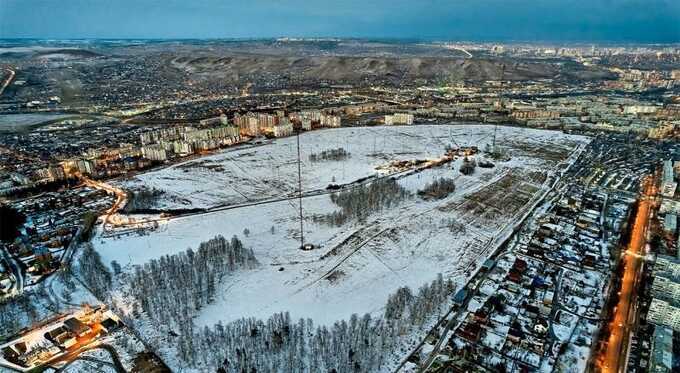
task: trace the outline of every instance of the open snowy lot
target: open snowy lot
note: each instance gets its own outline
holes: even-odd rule
[[[45,122],[66,118],[74,115],[62,114],[40,113],[34,114],[8,114],[0,115],[0,133],[5,132],[11,132],[23,129],[24,127],[28,127]]]
[[[117,184],[125,189],[154,188],[165,192],[153,207],[160,208],[207,208],[291,195],[298,191],[297,168],[297,146],[295,137],[274,140],[273,144],[224,151],[217,154],[181,163],[155,171],[142,174]],[[377,173],[376,168],[394,160],[410,160],[442,157],[445,146],[478,146],[482,151],[485,144],[493,142],[493,127],[474,125],[457,125],[453,126],[413,126],[330,129],[305,133],[300,136],[303,190],[308,191],[326,188],[330,184],[344,185]],[[497,144],[504,146],[528,141],[538,147],[549,147],[553,144],[573,145],[578,139],[554,132],[505,127],[498,127]],[[340,161],[310,161],[310,155],[342,147],[350,156]],[[531,162],[531,158],[521,160]]]
[[[300,251],[297,199],[272,200],[294,195],[297,188],[296,142],[294,137],[276,140],[272,144],[224,152],[141,175],[120,184],[124,188],[152,187],[164,191],[157,203],[158,208],[207,208],[259,201],[263,203],[170,219],[160,219],[157,229],[123,234],[99,233],[92,241],[106,264],[116,261],[126,270],[155,258],[193,248],[219,234],[228,237],[238,235],[247,247],[252,248],[260,264],[256,269],[240,271],[223,282],[217,299],[202,310],[195,320],[198,325],[211,325],[244,317],[266,318],[276,312],[290,311],[292,319],[310,317],[318,324],[329,324],[356,314],[381,312],[389,294],[404,285],[416,288],[433,280],[440,272],[461,286],[492,250],[498,236],[542,195],[555,172],[568,163],[576,148],[586,143],[586,138],[554,132],[498,126],[496,141],[511,159],[496,162],[493,168],[477,168],[472,175],[461,175],[462,156],[443,165],[416,172],[401,170],[392,176],[407,196],[402,200],[360,219],[333,223],[323,217],[343,209],[324,192],[328,184],[345,185],[365,177],[386,173],[375,168],[396,160],[438,159],[444,155],[446,146],[478,146],[480,153],[471,157],[478,161],[485,157],[481,152],[492,140],[495,127],[479,125],[438,126],[347,128],[310,132],[301,136],[305,224],[305,241],[317,245],[316,250]],[[453,179],[456,187],[454,192],[441,199],[424,199],[417,195],[426,185],[442,177]],[[351,155],[343,159],[312,162],[309,155],[344,148]]]

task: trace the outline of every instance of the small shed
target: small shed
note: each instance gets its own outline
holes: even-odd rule
[[[491,270],[495,264],[495,261],[492,259],[486,259],[482,265],[482,270],[487,271]]]
[[[453,302],[457,305],[461,305],[464,303],[468,296],[468,291],[466,288],[462,288],[457,292],[456,293],[453,298]]]

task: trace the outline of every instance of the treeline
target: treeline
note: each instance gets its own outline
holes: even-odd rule
[[[30,328],[38,323],[55,314],[60,314],[70,307],[71,293],[76,290],[76,286],[67,270],[63,270],[53,274],[65,285],[61,291],[61,300],[55,293],[49,294],[47,280],[30,287],[24,289],[22,293],[13,296],[0,301],[0,336],[7,337],[16,333],[25,328]],[[68,303],[62,303],[62,300]]]
[[[455,191],[455,183],[453,179],[447,178],[442,177],[426,185],[423,189],[418,191],[418,195],[425,199],[441,199],[447,197],[451,193]]]
[[[311,319],[293,321],[287,313],[273,315],[266,321],[247,318],[224,325],[220,323],[211,328],[207,327],[195,333],[181,335],[178,347],[179,358],[189,366],[207,371],[230,372],[369,372],[384,369],[388,357],[393,354],[405,337],[415,331],[421,331],[426,321],[440,309],[455,290],[454,284],[450,281],[445,281],[440,274],[431,284],[423,286],[415,295],[407,288],[402,288],[389,298],[383,317],[373,318],[368,314],[360,317],[355,314],[347,321],[339,321],[329,328],[325,326],[315,327]],[[400,356],[408,351],[399,351]]]
[[[337,322],[330,327],[314,325],[311,319],[293,321],[287,313],[276,314],[265,320],[246,318],[225,324],[219,323],[212,327],[196,328],[192,319],[196,312],[214,299],[218,284],[223,278],[239,268],[250,268],[258,264],[251,250],[245,249],[236,236],[230,240],[218,236],[201,244],[196,251],[191,250],[173,255],[167,255],[142,266],[136,266],[132,275],[121,277],[136,302],[132,302],[132,313],[119,311],[126,324],[134,328],[144,325],[154,325],[164,337],[147,340],[157,351],[167,347],[167,335],[172,336],[180,366],[194,368],[201,371],[234,372],[371,372],[386,368],[389,358],[406,354],[408,345],[416,343],[415,333],[422,333],[427,322],[434,320],[449,302],[449,298],[455,293],[455,286],[450,280],[444,281],[441,275],[414,293],[407,287],[401,288],[388,298],[383,315],[377,317],[353,315],[350,319]],[[91,287],[110,287],[110,273],[104,268],[98,255],[89,247],[80,259],[81,269],[93,273],[82,274]],[[94,278],[95,272],[103,274],[102,278]]]
[[[245,248],[239,239],[235,236],[229,241],[222,236],[218,236],[208,241],[201,243],[196,251],[189,249],[185,252],[160,257],[140,266],[136,266],[129,282],[129,287],[133,296],[138,301],[141,308],[151,319],[159,323],[173,327],[184,328],[191,324],[191,317],[204,306],[213,301],[218,285],[224,277],[239,268],[251,268],[258,264],[252,251]]]
[[[105,299],[107,296],[112,284],[112,276],[108,268],[104,265],[98,252],[93,247],[90,242],[83,244],[83,251],[78,260],[79,272],[83,282],[87,285],[90,291],[99,299]]]
[[[25,292],[4,300],[0,302],[0,336],[7,337],[30,325],[39,321],[40,317],[40,313],[33,301],[29,293]]]
[[[395,293],[389,297],[385,309],[385,316],[388,320],[397,319],[408,319],[408,323],[412,325],[422,325],[426,320],[430,316],[438,309],[440,305],[446,303],[447,299],[455,290],[455,286],[451,280],[444,281],[442,275],[438,273],[438,277],[431,284],[422,286],[415,296],[408,287],[402,287]]]
[[[80,179],[76,178],[68,178],[63,180],[43,182],[31,184],[28,186],[19,187],[14,191],[6,196],[8,197],[15,198],[23,198],[35,195],[42,193],[59,191],[63,188],[70,188],[75,186],[80,183]]]
[[[124,209],[125,212],[130,213],[137,212],[141,210],[143,211],[154,208],[158,199],[165,193],[163,191],[155,188],[143,188],[135,191],[128,192],[128,201],[125,206]]]
[[[325,150],[320,153],[312,153],[309,157],[310,162],[326,161],[330,160],[337,161],[343,160],[350,157],[351,153],[347,152],[344,148],[336,148],[338,149]]]
[[[214,300],[220,280],[239,268],[250,268],[259,265],[251,249],[246,249],[235,235],[230,241],[221,236],[217,236],[211,240],[201,243],[195,251],[191,249],[177,254],[163,256],[146,264],[135,266],[131,274],[125,273],[116,261],[111,262],[114,276],[102,262],[101,258],[88,242],[84,246],[84,250],[78,261],[78,273],[81,279],[97,298],[104,301],[112,307],[137,336],[141,340],[158,350],[167,347],[167,336],[187,336],[195,333],[193,319],[197,311]],[[151,336],[139,334],[139,326],[151,325],[165,335],[161,340],[156,338],[152,332]],[[113,297],[112,284],[115,279],[117,289],[123,289],[123,303],[120,303],[120,297]]]
[[[411,197],[411,194],[405,189],[395,180],[391,178],[384,178],[371,183],[330,194],[330,200],[342,209],[329,214],[313,216],[314,221],[324,223],[335,226],[340,226],[351,220],[363,221],[371,214],[397,205],[404,200]]]
[[[5,242],[10,243],[20,236],[20,230],[26,222],[26,217],[24,214],[8,204],[0,203],[0,222],[3,222],[0,225],[0,242]]]

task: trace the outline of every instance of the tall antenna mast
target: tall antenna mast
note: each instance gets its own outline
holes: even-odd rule
[[[503,103],[503,82],[504,78],[505,64],[502,64],[501,67],[500,87],[499,100],[499,104],[502,109]],[[497,125],[497,121],[494,126],[494,131],[492,145],[492,153],[495,157],[496,151],[496,136],[498,124]]]
[[[493,139],[492,144],[492,151],[493,157],[495,157],[496,151],[496,138],[497,126],[497,122],[494,127]]]
[[[300,234],[301,248],[303,248],[305,244],[304,236],[303,221],[302,198],[302,193],[301,170],[301,163],[300,140],[300,129],[296,130],[297,148],[297,152],[298,174],[298,185],[299,207],[300,229]]]

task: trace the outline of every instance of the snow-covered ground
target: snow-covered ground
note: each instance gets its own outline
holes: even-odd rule
[[[29,328],[33,325],[56,314],[68,313],[80,308],[82,304],[97,305],[98,301],[84,288],[78,283],[72,280],[67,284],[59,273],[55,273],[46,280],[27,290],[19,297],[11,298],[0,305],[0,335],[7,336],[14,334],[24,328]]]
[[[220,296],[196,317],[197,325],[212,325],[218,321],[226,322],[243,317],[267,318],[276,312],[289,311],[293,318],[310,317],[318,324],[329,324],[355,313],[379,313],[389,295],[404,284],[414,289],[434,279],[439,272],[461,285],[489,253],[493,237],[515,218],[522,215],[543,187],[543,180],[535,175],[555,169],[562,155],[566,156],[586,138],[553,132],[499,126],[496,140],[513,159],[497,163],[495,168],[478,168],[472,176],[464,176],[459,171],[462,158],[437,168],[401,176],[397,182],[415,196],[394,207],[372,215],[363,223],[353,221],[338,227],[312,221],[311,216],[326,214],[339,209],[326,194],[304,198],[306,241],[319,246],[313,251],[299,251],[299,225],[296,199],[237,208],[162,221],[158,229],[141,234],[113,235],[99,233],[92,241],[107,265],[114,260],[130,270],[132,265],[145,263],[151,259],[185,250],[220,234],[227,237],[238,235],[247,247],[251,247],[261,264],[258,269],[238,272],[223,283]],[[286,138],[255,148],[224,152],[141,175],[120,184],[125,188],[152,187],[166,191],[158,206],[171,208],[211,207],[290,195],[297,189],[295,138]],[[378,173],[375,168],[396,159],[410,160],[442,157],[446,145],[477,146],[482,149],[492,141],[494,126],[470,125],[348,128],[310,132],[301,136],[303,159],[303,186],[306,191],[324,189],[330,183],[343,184]],[[425,201],[414,194],[426,184],[440,176],[455,179],[456,191],[444,199]],[[351,153],[351,157],[342,161],[309,162],[309,154],[341,147]]]
[[[0,115],[0,132],[21,130],[24,127],[30,126],[49,121],[65,118],[73,115],[65,114],[41,113],[36,113],[32,114],[8,114]]]
[[[131,333],[126,328],[121,328],[108,335],[101,337],[93,349],[80,354],[76,360],[63,369],[64,372],[94,372],[109,371],[116,372],[110,351],[115,351],[121,363],[127,371],[131,371],[135,370],[135,366],[134,361],[137,356],[145,351],[144,345]],[[108,351],[100,346],[108,347]]]
[[[155,171],[142,174],[131,179],[118,182],[118,186],[132,190],[142,187],[154,188],[167,192],[157,203],[157,208],[205,208],[285,196],[297,192],[297,147],[295,136],[274,140],[274,144],[223,151],[217,154],[181,163]],[[476,145],[482,150],[485,144],[491,144],[493,136],[493,127],[482,125],[454,125],[450,126],[420,126],[341,128],[307,132],[300,136],[303,187],[305,191],[323,189],[330,184],[345,184],[377,173],[375,168],[394,160],[409,160],[441,157],[446,145],[471,146]],[[579,141],[578,137],[565,135],[556,132],[508,127],[498,127],[497,144],[507,146],[520,141],[528,141],[539,146],[549,146],[554,143]],[[351,154],[346,160],[310,162],[309,156],[323,151],[342,148]]]

